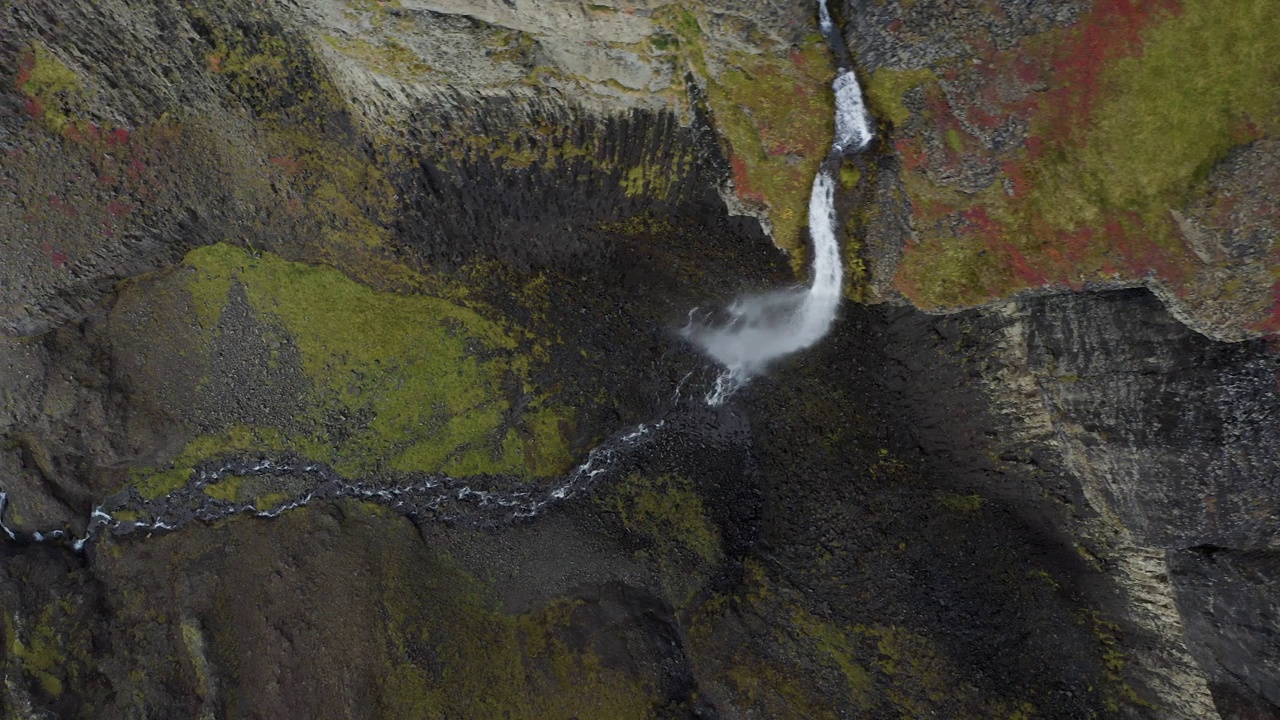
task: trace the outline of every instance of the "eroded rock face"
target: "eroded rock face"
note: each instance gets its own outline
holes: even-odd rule
[[[1277,558],[1270,548],[1240,550],[1206,546],[1170,553],[1170,568],[1187,627],[1188,646],[1212,680],[1215,699],[1226,715],[1265,717],[1277,707],[1277,659],[1274,646],[1259,633],[1259,629],[1273,626],[1275,619],[1275,592],[1277,585]]]
[[[1271,92],[1236,55],[1270,56],[1257,3],[1151,2],[865,2],[838,8],[884,141],[840,175],[850,296],[968,312],[929,316],[907,305],[850,306],[824,344],[779,366],[720,411],[702,402],[715,371],[676,338],[690,308],[792,280],[804,252],[803,214],[814,169],[829,144],[831,63],[808,2],[482,2],[0,3],[0,491],[7,493],[0,573],[5,708],[17,717],[129,716],[486,717],[1277,717],[1276,621],[1277,363],[1263,340],[1223,343],[1269,332],[1276,165]],[[548,497],[578,464],[603,470],[525,522],[477,498]],[[1150,95],[1152,72],[1179,70],[1187,57],[1203,62],[1195,103]],[[114,517],[78,554],[35,537],[56,527],[81,536],[95,508]],[[400,501],[398,491],[443,474],[453,499]],[[1186,107],[1226,108],[1240,126],[1203,122],[1188,136]],[[310,501],[322,477],[340,477],[368,503],[331,491]],[[1067,289],[1138,284],[1155,288],[1075,294]],[[643,443],[617,440],[636,427],[657,428]],[[1010,292],[1047,286],[1055,293],[1006,300]],[[1140,130],[1171,141],[1154,154]]]
[[[1265,564],[1275,542],[1276,419],[1275,357],[1263,342],[1223,343],[1207,339],[1178,322],[1145,290],[1026,299],[970,320],[956,347],[985,365],[980,373],[1001,419],[973,420],[988,433],[1001,433],[992,459],[974,457],[969,447],[945,444],[930,454],[951,459],[969,481],[991,487],[1000,494],[1019,494],[1016,485],[1031,479],[1038,491],[1052,493],[1061,513],[1052,524],[1070,530],[1081,552],[1129,595],[1128,617],[1147,638],[1136,643],[1135,655],[1152,684],[1179,698],[1188,718],[1210,713],[1209,690],[1225,717],[1249,717],[1274,703],[1267,690],[1271,652],[1244,640],[1241,626],[1268,627],[1261,598],[1273,582]],[[1227,564],[1233,557],[1260,564],[1256,573]],[[1238,604],[1226,598],[1240,592]]]
[[[1096,490],[1123,526],[1143,544],[1172,548],[1212,545],[1258,549],[1274,543],[1279,529],[1275,509],[1280,454],[1275,359],[1260,341],[1233,344],[1215,343],[1177,323],[1155,298],[1138,290],[1102,296],[1087,302],[1075,297],[1056,297],[1037,304],[1027,323],[1030,370],[1045,379],[1050,409],[1065,434],[1066,456],[1079,475],[1097,479]]]

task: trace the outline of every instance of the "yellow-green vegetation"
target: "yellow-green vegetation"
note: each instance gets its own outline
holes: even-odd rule
[[[303,371],[313,383],[309,437],[258,437],[268,445],[280,440],[334,463],[343,472],[358,474],[381,468],[403,471],[441,471],[456,475],[507,473],[531,476],[553,475],[566,468],[570,458],[561,425],[570,413],[543,400],[530,403],[524,412],[513,417],[506,387],[533,393],[528,377],[530,361],[503,327],[472,310],[438,298],[377,292],[353,281],[336,270],[289,262],[268,253],[257,256],[223,243],[193,251],[184,262],[192,271],[188,284],[202,322],[212,331],[233,282],[241,285],[255,310],[278,321],[297,343]],[[330,437],[324,426],[325,417],[336,412],[346,418],[343,437]],[[218,450],[216,439],[201,450]]]
[[[640,535],[660,545],[677,546],[705,563],[715,563],[721,554],[719,531],[707,518],[701,499],[688,480],[677,476],[666,475],[651,479],[638,475],[632,475],[616,485],[607,505],[618,515],[628,532]]]
[[[666,475],[654,478],[632,475],[615,486],[609,494],[598,499],[602,505],[616,514],[629,534],[641,538],[647,546],[639,554],[656,563],[669,601],[677,607],[683,607],[691,601],[705,579],[719,564],[723,556],[719,530],[708,518],[701,499],[686,478]]]
[[[903,185],[916,208],[918,239],[904,256],[898,275],[899,286],[907,288],[909,297],[926,306],[952,308],[979,304],[1000,296],[1018,283],[1014,272],[1016,247],[1008,243],[997,246],[977,234],[970,236],[956,226],[958,221],[946,213],[971,203],[981,208],[982,216],[994,219],[985,228],[996,227],[1001,240],[1007,239],[1003,224],[1017,221],[1009,209],[1009,200],[998,184],[973,195],[967,195],[954,188],[935,185],[922,174],[908,170],[903,173]]]
[[[688,653],[702,684],[724,687],[734,714],[765,717],[803,717],[818,720],[835,719],[837,707],[866,708],[862,701],[870,680],[856,655],[856,644],[844,629],[804,611],[770,576],[758,562],[749,560],[744,563],[745,578],[741,587],[732,595],[715,595],[697,609],[690,621]]]
[[[623,220],[607,223],[603,223],[598,227],[603,231],[616,233],[629,236],[652,235],[669,235],[675,232],[674,226],[667,219],[656,215],[649,211],[645,211],[639,214],[630,216]]]
[[[1029,700],[986,697],[966,677],[962,668],[949,660],[943,650],[924,637],[903,627],[853,623],[817,615],[806,608],[806,596],[777,581],[758,562],[746,561],[744,582],[734,594],[714,596],[697,610],[690,623],[690,656],[703,684],[725,686],[735,711],[745,716],[835,718],[839,709],[849,709],[853,716],[931,717],[947,711],[949,717],[1022,719],[1033,717],[1035,708]]]
[[[814,175],[831,143],[834,97],[829,85],[834,74],[826,46],[820,37],[813,37],[788,54],[734,55],[728,61],[734,67],[708,82],[708,97],[717,125],[730,145],[734,180],[739,197],[767,204],[776,244],[792,253],[798,269],[802,263],[801,229],[807,224],[808,199]]]
[[[1280,35],[1272,31],[1276,7],[1270,0],[1188,0],[1180,10],[1144,33],[1142,54],[1117,60],[1105,73],[1102,84],[1105,100],[1094,114],[1081,148],[1045,171],[1040,196],[1055,225],[1070,228],[1096,220],[1101,209],[1134,210],[1151,219],[1163,219],[1168,207],[1181,205],[1190,189],[1229,149],[1253,132],[1280,131],[1280,65],[1273,60],[1280,55]]]
[[[190,477],[190,467],[179,467],[169,470],[157,470],[150,468],[136,468],[130,470],[130,484],[144,499],[155,499],[163,496],[186,485]]]
[[[542,718],[559,720],[572,717],[636,720],[654,717],[653,686],[646,680],[606,666],[590,644],[571,643],[569,638],[582,634],[567,632],[579,603],[561,600],[527,614],[511,615],[497,608],[482,583],[442,558],[434,557],[427,572],[415,572],[412,585],[406,576],[391,574],[384,582],[387,639],[391,664],[377,700],[383,716],[392,717]],[[431,665],[415,662],[414,648],[432,648]]]
[[[985,502],[982,496],[975,494],[963,494],[950,493],[943,495],[941,502],[942,506],[951,511],[959,513],[974,513],[981,509]]]
[[[866,264],[862,256],[863,244],[862,239],[874,216],[880,211],[875,202],[863,202],[855,212],[849,213],[844,222],[844,253],[845,275],[843,292],[846,297],[855,302],[862,302],[866,298],[869,282],[869,277]],[[861,172],[851,164],[846,163],[841,166],[839,177],[839,186],[841,193],[847,196],[853,194],[864,179]]]
[[[240,452],[280,450],[289,447],[313,459],[328,460],[331,454],[329,448],[309,438],[287,439],[279,430],[272,428],[234,425],[219,433],[199,436],[190,441],[173,460],[169,468],[135,468],[130,471],[130,484],[145,499],[156,499],[188,484],[194,466],[203,460]],[[243,499],[234,495],[233,488],[238,491],[241,478],[227,478],[222,481],[206,486],[206,494],[221,499]]]
[[[1007,264],[1007,257],[966,238],[926,236],[905,255],[899,274],[900,286],[908,288],[908,295],[920,305],[933,308],[955,308],[980,304],[1001,296],[1008,288],[1017,286]]]
[[[201,698],[205,698],[211,695],[213,690],[209,665],[205,652],[205,645],[204,638],[199,625],[195,620],[188,619],[182,621],[180,627],[181,638],[189,660],[196,675],[197,691]]]
[[[439,144],[455,161],[483,156],[509,170],[523,169],[536,165],[546,168],[559,163],[575,159],[593,160],[595,156],[593,150],[568,138],[563,129],[544,124],[505,132],[481,135],[456,133],[444,136]]]
[[[1154,704],[1139,695],[1126,679],[1124,670],[1127,663],[1127,655],[1120,649],[1118,635],[1120,631],[1119,625],[1107,619],[1096,610],[1085,610],[1079,615],[1078,622],[1085,623],[1092,627],[1100,650],[1106,685],[1103,691],[1104,706],[1112,713],[1119,712],[1123,706],[1135,706],[1155,709]]]
[[[375,44],[361,38],[343,38],[326,35],[322,38],[327,44],[346,56],[389,77],[406,82],[418,82],[423,80],[423,76],[433,72],[433,68],[424,62],[421,57],[402,45],[391,39],[383,39]]]
[[[215,483],[205,484],[204,493],[216,499],[227,501],[237,501],[241,499],[241,492],[244,478],[239,476],[229,476],[221,479]]]
[[[836,625],[815,616],[802,608],[796,607],[792,612],[791,625],[796,631],[811,642],[824,662],[831,663],[837,667],[847,683],[851,696],[859,706],[865,707],[868,695],[872,687],[872,678],[865,668],[855,660],[856,654],[855,644],[848,634]]]
[[[890,701],[903,717],[925,717],[936,714],[936,708],[951,699],[963,698],[973,705],[979,705],[976,690],[963,680],[957,669],[944,659],[926,638],[899,627],[871,627],[859,626],[856,631],[874,642],[877,654],[874,665],[891,680],[887,693]],[[993,712],[990,716],[1001,716]]]
[[[617,172],[619,186],[627,196],[643,196],[661,200],[673,200],[679,187],[679,180],[693,168],[693,159],[685,148],[668,148],[658,155],[641,158],[638,164],[629,167],[615,159],[598,156],[598,144],[593,138],[576,138],[570,129],[541,122],[529,127],[485,134],[446,133],[428,150],[442,153],[455,161],[486,159],[508,170],[519,170],[532,167],[551,169],[575,161],[583,161],[602,174]]]
[[[631,168],[620,181],[624,192],[629,196],[645,196],[659,198],[670,198],[673,181],[679,178],[686,168],[680,167],[666,167],[651,163],[644,162]]]
[[[260,511],[264,511],[271,510],[283,504],[289,500],[291,496],[287,493],[283,492],[274,492],[272,493],[267,493],[255,498],[254,503],[255,508]]]
[[[533,35],[525,31],[498,27],[494,31],[491,38],[494,49],[485,51],[493,53],[489,56],[494,62],[517,62],[530,56],[535,49],[537,44]]]
[[[866,89],[868,103],[875,116],[886,119],[896,126],[904,125],[910,114],[904,102],[904,95],[914,88],[931,81],[936,81],[936,77],[931,69],[925,68],[906,70],[897,70],[883,66],[871,74]]]
[[[84,90],[79,77],[43,44],[35,40],[21,60],[17,81],[18,89],[29,97],[28,110],[40,116],[53,131],[60,131],[70,122],[69,113],[79,110],[83,102]]]
[[[657,52],[674,52],[692,69],[703,78],[709,77],[706,66],[704,45],[706,41],[706,37],[702,30],[697,16],[694,11],[680,3],[673,3],[654,10],[651,18],[654,26],[658,30],[650,44]]]
[[[8,640],[7,654],[16,658],[23,672],[37,681],[44,693],[53,698],[60,697],[64,689],[64,679],[74,683],[78,675],[78,664],[69,662],[68,652],[82,651],[86,648],[69,647],[69,643],[85,640],[78,632],[65,633],[58,630],[59,625],[75,613],[74,600],[64,599],[46,606],[34,623],[20,628],[8,610],[0,614],[4,619],[4,635]]]
[[[1052,283],[1075,285],[1091,280],[1158,275],[1176,287],[1200,283],[1203,263],[1188,248],[1170,214],[1203,189],[1205,176],[1234,146],[1280,131],[1280,66],[1269,60],[1280,54],[1280,36],[1267,30],[1274,7],[1266,0],[1188,0],[1177,13],[1153,9],[1136,52],[1123,32],[1107,41],[1126,45],[1096,70],[1078,70],[1105,57],[1095,47],[1071,47],[1080,37],[1067,29],[1052,31],[1024,48],[1057,47],[1047,100],[1011,114],[1026,113],[1031,137],[1027,147],[1002,159],[1006,179],[970,196],[934,184],[918,169],[928,161],[916,137],[900,141],[906,187],[914,207],[919,243],[909,247],[897,278],[899,287],[922,307],[951,307],[976,304],[1030,286]],[[921,84],[936,93],[937,79],[927,70],[900,72],[880,70],[867,87],[873,106],[896,123],[908,119],[901,94]],[[966,138],[949,117],[925,118],[936,123],[943,143],[954,155],[964,155]],[[1223,282],[1219,293],[1250,298],[1252,284]],[[1098,25],[1129,20],[1101,15],[1081,21]],[[1012,66],[1017,63],[1007,54],[987,59]]]
[[[374,148],[366,150],[356,133],[355,120],[348,115],[346,102],[302,39],[259,26],[216,22],[201,11],[194,11],[196,19],[205,22],[216,46],[205,58],[215,75],[224,79],[229,90],[252,110],[265,132],[265,148],[269,161],[267,168],[274,185],[289,188],[284,205],[299,233],[309,236],[303,248],[305,259],[331,264],[368,283],[393,289],[416,288],[418,279],[402,265],[389,260],[384,250],[391,237],[390,226],[398,213],[397,192],[387,175],[408,165],[408,158],[397,146],[376,134],[369,138]],[[402,62],[405,55],[386,49]]]

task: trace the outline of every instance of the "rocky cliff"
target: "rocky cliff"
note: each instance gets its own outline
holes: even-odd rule
[[[833,8],[878,123],[879,141],[839,171],[847,303],[830,335],[715,408],[703,401],[717,370],[679,337],[690,311],[803,276],[809,185],[830,144],[834,63],[810,3],[335,0],[0,1],[0,522],[0,717],[1280,718],[1276,545],[1280,446],[1275,324],[1278,62],[1268,0],[864,0]]]

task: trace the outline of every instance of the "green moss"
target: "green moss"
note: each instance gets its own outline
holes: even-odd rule
[[[907,70],[896,70],[883,67],[878,69],[871,75],[866,88],[869,103],[875,115],[888,120],[896,126],[901,126],[909,119],[910,113],[904,102],[904,96],[912,89],[936,80],[936,76],[931,69],[926,68]]]
[[[564,439],[568,434],[564,409],[552,407],[541,407],[526,414],[522,428],[524,432],[518,435],[518,441],[521,446],[521,454],[532,475],[537,476],[552,476],[562,474],[572,466],[574,460]]]
[[[911,246],[899,269],[898,282],[921,305],[938,308],[954,308],[980,304],[998,297],[1008,288],[1015,284],[1006,257],[963,237],[939,237],[926,234],[917,245]]]
[[[144,499],[155,499],[163,496],[186,485],[190,478],[191,471],[190,467],[179,467],[169,470],[135,469],[130,471],[130,483]]]
[[[650,36],[649,40],[652,47],[656,50],[661,52],[679,47],[679,41],[676,36],[668,34],[659,34]]]
[[[70,122],[68,113],[82,104],[84,91],[79,77],[43,44],[37,41],[32,43],[20,66],[18,81],[19,90],[35,100],[37,104],[34,108],[40,112],[45,123],[53,130],[60,131]]]
[[[610,493],[597,499],[603,508],[616,514],[626,532],[644,542],[639,555],[655,564],[669,601],[678,608],[686,607],[696,596],[706,579],[719,565],[723,557],[720,533],[717,526],[709,520],[701,499],[687,479],[676,476],[650,478],[633,474],[613,487]]]
[[[1091,280],[1159,276],[1176,288],[1205,282],[1204,265],[1189,248],[1169,214],[1203,189],[1207,174],[1234,146],[1280,130],[1280,67],[1262,60],[1280,54],[1280,36],[1268,31],[1268,19],[1275,9],[1265,0],[1190,0],[1176,12],[1153,10],[1141,37],[1141,48],[1094,68],[1100,56],[1095,48],[1073,47],[1082,37],[1071,30],[1056,31],[1021,49],[1034,54],[1037,47],[1052,47],[1050,92],[1090,98],[1088,102],[1056,102],[1007,110],[1028,120],[1031,137],[1025,149],[1001,159],[1006,179],[968,198],[932,185],[916,168],[929,161],[916,137],[899,139],[908,190],[924,242],[908,248],[897,280],[899,288],[921,306],[942,308],[974,304],[1030,286],[1057,283],[1076,286]],[[909,77],[882,70],[874,75],[868,89],[873,105],[905,121],[906,106],[894,102],[906,89],[930,80],[923,70]],[[1247,297],[1257,289],[1245,283],[1214,282],[1221,301]],[[945,143],[956,153],[963,153],[963,135],[943,129]],[[991,59],[1012,68],[1019,62],[1008,52]],[[1067,78],[1093,79],[1097,84],[1085,87],[1069,86]],[[948,212],[951,226],[934,226]],[[1105,13],[1084,22],[1106,23]],[[937,118],[940,127],[950,127],[948,118]]]
[[[222,432],[199,436],[188,442],[167,468],[135,468],[130,471],[130,483],[144,499],[155,499],[187,485],[195,465],[201,461],[226,455],[254,451],[271,451],[291,448],[314,460],[329,461],[331,453],[326,447],[309,438],[287,438],[277,429],[234,425]],[[227,494],[232,492],[231,488],[239,486],[241,478],[229,478],[206,487],[205,492],[211,496],[223,499],[237,499]]]
[[[849,635],[834,624],[823,620],[800,608],[796,608],[793,612],[791,620],[793,626],[816,645],[817,652],[834,664],[846,680],[850,693],[856,704],[865,708],[868,694],[872,691],[872,678],[864,666],[856,661],[856,645]]]
[[[267,493],[255,498],[254,503],[255,508],[260,511],[264,511],[271,510],[287,502],[291,498],[290,494],[282,492],[275,492],[271,493]]]
[[[1127,663],[1127,655],[1121,650],[1118,637],[1120,630],[1119,625],[1106,619],[1101,613],[1093,610],[1081,612],[1080,621],[1090,625],[1097,640],[1106,686],[1103,693],[1104,706],[1112,713],[1120,712],[1123,706],[1134,706],[1155,710],[1155,705],[1139,695],[1127,680],[1125,670]]]
[[[625,193],[630,197],[645,196],[665,198],[670,196],[672,179],[680,177],[675,168],[662,167],[647,163],[642,163],[629,170],[622,180],[621,184]]]
[[[806,594],[778,581],[757,562],[746,560],[742,585],[730,596],[713,596],[694,613],[689,624],[689,654],[701,684],[710,687],[727,686],[727,706],[736,715],[747,717],[969,717],[1023,719],[1034,716],[1034,689],[1027,690],[1028,697],[1002,698],[983,695],[966,674],[966,669],[952,662],[944,649],[923,636],[897,626],[853,624],[835,617],[821,617],[806,607]]]
[[[654,717],[655,697],[650,681],[606,666],[589,642],[571,639],[582,635],[571,631],[580,602],[562,599],[526,614],[512,615],[498,609],[483,584],[444,559],[434,556],[428,573],[419,568],[388,573],[384,581],[389,666],[377,700],[381,716],[392,717],[542,718],[559,720],[568,717],[635,719]],[[423,648],[431,648],[430,657],[423,657]]]
[[[1095,114],[1082,151],[1071,159],[1077,173],[1072,180],[1093,187],[1099,202],[1106,207],[1161,213],[1170,205],[1180,205],[1192,185],[1238,141],[1238,128],[1251,124],[1270,132],[1280,127],[1280,67],[1270,60],[1280,55],[1280,35],[1273,32],[1275,5],[1269,0],[1190,0],[1173,16],[1144,33],[1142,54],[1119,60],[1106,71],[1103,81],[1108,97]],[[1055,183],[1044,189],[1048,194],[1060,189]]]
[[[709,77],[705,58],[707,38],[703,32],[696,11],[682,4],[674,3],[656,9],[652,12],[651,19],[656,32],[651,36],[653,47],[663,52],[669,52],[684,62],[687,68],[703,78]]]
[[[598,227],[603,231],[616,233],[632,237],[662,235],[669,235],[675,232],[674,226],[665,218],[657,216],[651,212],[646,211],[639,214],[630,216],[623,220],[609,223],[603,223]]]
[[[708,96],[717,126],[729,143],[737,193],[743,198],[767,204],[776,244],[792,253],[799,266],[801,258],[801,228],[805,227],[811,181],[831,142],[831,121],[834,99],[829,86],[833,73],[826,45],[817,37],[785,55],[734,55],[728,59],[733,68],[708,83]]]
[[[978,698],[976,691],[926,638],[899,627],[859,627],[858,631],[874,641],[878,655],[875,663],[883,674],[889,676],[891,684],[885,693],[902,717],[924,717],[935,715],[938,708],[953,699],[962,698],[968,701],[962,704],[980,707],[1004,704],[995,699],[984,701]],[[999,716],[993,712],[988,716]]]
[[[510,170],[522,169],[535,166],[546,168],[572,160],[596,161],[594,150],[567,134],[564,128],[542,124],[498,134],[472,134],[452,133],[441,138],[437,149],[445,151],[456,161],[484,157]]]
[[[519,63],[529,60],[537,47],[537,40],[532,34],[524,31],[504,28],[495,29],[492,37],[493,50],[485,52],[492,53],[488,56],[495,62],[508,62]]]
[[[633,474],[616,486],[607,505],[617,513],[627,531],[643,536],[660,545],[676,545],[705,563],[715,563],[721,555],[719,530],[708,520],[700,497],[685,479],[674,476],[663,476],[652,479]]]
[[[303,38],[254,22],[215,21],[206,13],[195,13],[216,45],[207,57],[211,71],[224,80],[229,91],[252,111],[265,134],[264,150],[269,160],[266,169],[273,187],[288,198],[285,203],[286,219],[306,241],[303,247],[309,260],[327,262],[373,285],[400,287],[413,284],[414,277],[404,266],[389,259],[384,250],[392,235],[389,229],[399,210],[396,190],[386,174],[405,168],[411,160],[396,146],[379,137],[359,138],[345,100]],[[369,51],[375,59],[396,65],[408,62],[411,51],[389,47],[381,49],[355,44],[352,52]],[[421,69],[409,64],[405,71]]]
[[[66,613],[58,612],[57,606],[51,604],[43,610],[38,620],[26,633],[26,640],[21,639],[7,612],[4,613],[6,624],[6,635],[9,639],[9,654],[17,658],[24,672],[36,680],[47,695],[54,698],[60,697],[64,689],[63,682],[70,668],[63,644],[66,639],[57,630],[57,621]]]
[[[982,496],[975,494],[962,495],[958,494],[947,494],[942,497],[941,502],[944,508],[954,512],[963,513],[971,513],[976,512],[981,509],[985,502]]]
[[[869,275],[863,255],[863,240],[876,214],[880,211],[876,204],[871,202],[861,202],[856,210],[846,214],[843,227],[843,241],[845,270],[844,293],[847,298],[855,302],[862,302],[866,299],[869,289]],[[859,192],[859,184],[863,183],[869,187],[874,184],[869,178],[865,179],[860,171],[848,162],[841,166],[839,177],[839,193],[850,195]],[[836,427],[831,433],[834,442],[844,430]]]
[[[196,687],[200,697],[208,697],[212,691],[211,675],[208,661],[205,655],[205,642],[198,623],[193,620],[183,620],[180,625],[180,632],[183,643],[196,676]]]
[[[462,475],[485,473],[531,475],[558,471],[568,464],[569,453],[561,429],[568,410],[542,404],[513,419],[522,442],[510,443],[504,427],[511,421],[505,387],[514,380],[516,387],[526,387],[529,363],[508,330],[470,309],[438,298],[380,293],[354,282],[335,270],[289,262],[269,254],[258,257],[224,244],[194,250],[187,258],[191,296],[203,315],[212,316],[233,282],[243,285],[250,302],[258,311],[275,318],[292,335],[300,354],[303,371],[314,382],[311,417],[300,420],[315,429],[307,437],[271,438],[264,444],[296,445],[302,439],[317,459],[328,459],[344,472],[360,475],[382,466],[401,471],[444,471]],[[334,412],[368,419],[339,437],[330,437],[323,419]],[[191,451],[196,456],[219,449],[218,441]]]
[[[241,494],[244,478],[240,476],[230,476],[221,479],[215,483],[208,484],[204,486],[204,492],[209,496],[216,499],[227,501],[237,501],[242,499]]]
[[[323,35],[324,42],[344,55],[361,63],[387,76],[406,82],[414,82],[423,80],[423,76],[434,72],[433,68],[424,62],[421,57],[393,40],[383,39],[375,44],[361,38],[340,38],[329,35]]]
[[[125,509],[112,511],[111,515],[115,520],[123,522],[136,522],[142,517],[142,513],[133,510]]]

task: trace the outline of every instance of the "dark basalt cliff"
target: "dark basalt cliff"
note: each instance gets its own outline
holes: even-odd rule
[[[718,372],[679,336],[690,309],[794,281],[803,263],[808,186],[830,140],[832,64],[808,2],[569,3],[556,1],[54,2],[0,0],[0,544],[0,718],[279,718],[1280,718],[1280,389],[1270,321],[1276,186],[1274,90],[1191,85],[1231,123],[1208,122],[1182,102],[1171,45],[1191,37],[1232,38],[1225,49],[1195,46],[1213,82],[1271,84],[1270,44],[1249,24],[1269,3],[866,1],[835,8],[882,135],[866,155],[844,161],[838,193],[849,298],[830,334],[714,408],[703,400]],[[1130,145],[1113,123],[1127,111],[1137,134]],[[1160,158],[1146,153],[1157,130],[1172,144]]]

